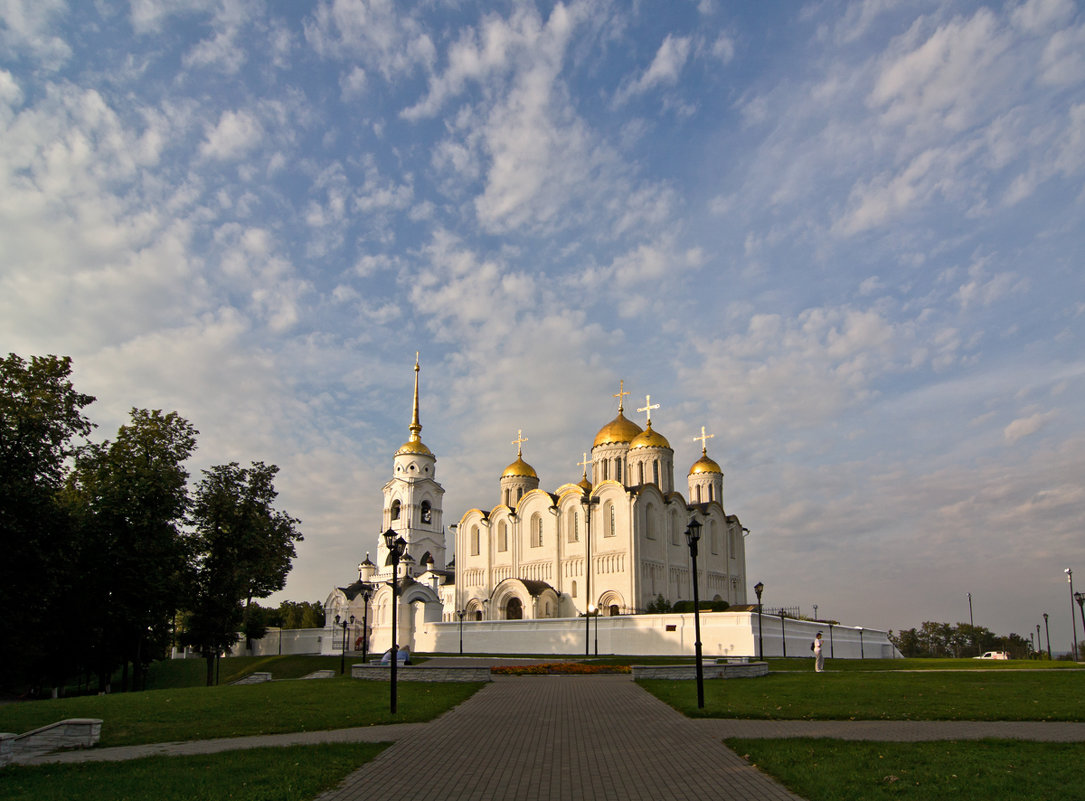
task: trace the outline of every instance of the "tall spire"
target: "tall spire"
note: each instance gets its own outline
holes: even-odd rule
[[[416,350],[416,362],[414,367],[415,375],[412,422],[409,427],[411,434],[410,441],[415,442],[420,441],[420,432],[422,428],[419,419],[419,374],[420,370],[419,357],[419,352]]]

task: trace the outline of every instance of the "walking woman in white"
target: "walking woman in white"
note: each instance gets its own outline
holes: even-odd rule
[[[823,649],[822,632],[819,631],[812,645],[812,649],[815,657],[815,672],[823,672],[825,659],[824,658]]]

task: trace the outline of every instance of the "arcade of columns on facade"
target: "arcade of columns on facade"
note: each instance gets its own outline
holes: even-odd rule
[[[574,618],[588,612],[608,616],[642,613],[660,596],[670,601],[692,598],[689,549],[685,533],[692,516],[702,523],[698,562],[698,584],[701,599],[746,604],[745,527],[723,508],[723,471],[707,454],[708,434],[701,428],[702,455],[688,470],[689,501],[674,488],[673,451],[667,439],[652,426],[651,411],[660,407],[646,398],[644,429],[624,415],[624,383],[618,394],[618,415],[600,429],[582,463],[582,479],[545,492],[536,471],[523,459],[523,434],[516,438],[517,459],[500,474],[496,506],[469,509],[456,524],[454,561],[446,563],[443,488],[436,480],[436,455],[420,440],[419,364],[416,359],[413,405],[409,439],[394,453],[392,478],[383,486],[383,529],[406,541],[408,550],[399,567],[400,618],[408,628],[429,622],[467,620]],[[375,564],[368,555],[358,567],[358,581],[332,591],[325,604],[329,627],[350,620],[350,641],[360,650],[365,619],[369,635],[390,623],[392,567],[383,535],[377,541]]]

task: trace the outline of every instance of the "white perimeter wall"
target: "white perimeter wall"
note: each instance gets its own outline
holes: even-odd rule
[[[463,621],[463,648],[465,653],[585,655],[585,622],[583,618],[500,621]],[[590,650],[594,655],[597,636],[599,655],[693,655],[695,638],[693,613],[604,617],[591,620]],[[786,638],[786,655],[796,657],[811,656],[810,645],[818,631],[822,632],[827,658],[900,658],[884,631],[795,620],[786,618],[783,627]],[[702,649],[705,658],[758,657],[758,615],[754,612],[701,613]],[[271,630],[265,638],[253,642],[252,655],[309,653],[340,654],[342,647],[342,631],[327,629]],[[415,652],[456,654],[459,650],[460,622],[424,621],[420,608],[417,615],[400,616],[400,643]],[[784,648],[780,618],[765,616],[761,622],[765,656],[783,656]],[[371,627],[370,654],[381,654],[391,648],[390,625]],[[348,653],[361,653],[352,649],[360,630],[348,632]],[[231,655],[246,654],[244,639],[240,641]]]

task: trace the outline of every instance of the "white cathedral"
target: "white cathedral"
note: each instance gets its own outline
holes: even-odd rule
[[[659,595],[671,602],[692,599],[691,562],[685,531],[694,516],[702,525],[698,561],[698,586],[701,599],[746,604],[745,530],[737,517],[726,513],[723,504],[723,471],[707,454],[708,434],[701,430],[702,455],[687,472],[688,501],[674,486],[673,450],[666,438],[652,427],[650,396],[638,411],[646,415],[644,428],[624,415],[624,384],[619,388],[617,416],[598,431],[578,483],[565,483],[552,492],[541,489],[538,474],[523,458],[523,435],[516,436],[517,459],[500,474],[494,506],[468,509],[450,528],[455,530],[455,560],[446,563],[446,536],[443,518],[443,488],[436,480],[436,455],[422,442],[419,409],[419,364],[416,358],[413,408],[409,439],[394,453],[392,478],[383,486],[383,527],[407,542],[407,553],[400,565],[398,642],[412,643],[412,632],[434,622],[523,620],[578,617],[586,613],[617,617],[642,613]],[[344,646],[357,650],[375,644],[377,630],[389,631],[392,594],[387,547],[383,536],[377,540],[376,564],[367,557],[358,567],[358,581],[332,591],[325,604],[329,632],[343,626]]]

